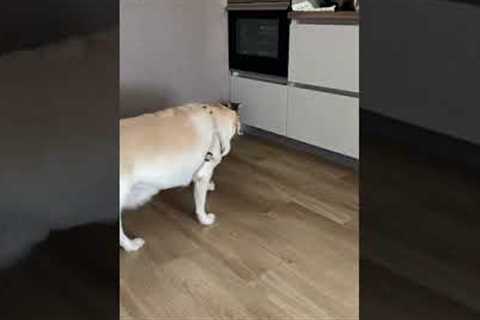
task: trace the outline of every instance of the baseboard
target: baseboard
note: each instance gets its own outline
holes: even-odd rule
[[[439,133],[405,122],[398,120],[370,111],[364,109],[360,109],[360,128],[361,144],[367,142],[371,139],[380,139],[387,140],[394,143],[398,143],[406,146],[425,156],[454,163],[461,166],[478,171],[480,168],[480,146],[472,143],[468,141],[459,139],[445,134]]]
[[[359,167],[359,161],[353,158],[315,146],[292,139],[285,136],[279,135],[265,130],[250,126],[246,125],[242,125],[242,128],[245,133],[250,135],[255,136],[280,144],[284,145],[295,150],[308,153],[313,154],[327,160],[346,167],[351,168],[357,171]]]

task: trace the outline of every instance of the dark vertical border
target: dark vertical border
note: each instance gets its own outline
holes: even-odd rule
[[[480,259],[478,253],[480,249],[480,146],[476,140],[480,132],[472,124],[478,117],[478,96],[474,85],[480,73],[480,39],[477,32],[480,28],[480,6],[471,1],[428,0],[424,1],[378,0],[361,0],[360,42],[361,88],[360,233],[360,314],[362,319],[478,319],[480,315]]]
[[[0,319],[119,319],[118,285],[118,47],[118,0],[68,0],[20,1],[3,1],[0,5],[0,146],[0,285]]]

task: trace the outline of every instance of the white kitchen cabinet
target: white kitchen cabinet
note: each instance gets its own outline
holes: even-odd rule
[[[359,29],[357,25],[328,25],[300,24],[294,21],[291,25],[290,38],[290,42],[289,81],[291,82],[355,92],[359,92]]]
[[[287,136],[293,139],[297,140],[358,159],[359,157],[359,103],[358,98],[339,95],[293,87],[289,87],[288,92]]]
[[[242,123],[254,127],[282,135],[286,134],[287,95],[287,86],[285,85],[244,78],[236,76],[232,76],[230,81],[231,89],[231,101],[238,102],[243,104],[240,114]]]

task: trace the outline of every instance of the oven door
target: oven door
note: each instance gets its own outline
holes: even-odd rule
[[[273,10],[269,11],[255,10],[250,11],[228,11],[229,27],[229,60],[230,68],[242,71],[248,71],[287,78],[288,72],[289,25],[288,10]]]

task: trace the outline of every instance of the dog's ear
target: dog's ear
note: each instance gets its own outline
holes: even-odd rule
[[[221,101],[220,104],[236,112],[238,112],[241,107],[243,107],[244,106],[240,103],[233,102],[229,101]]]
[[[228,108],[236,112],[238,112],[242,105],[243,104],[239,103],[229,101],[227,102],[222,102],[222,106],[223,105]]]
[[[236,112],[239,112],[239,110],[243,105],[240,103],[231,103],[230,105],[230,109],[231,109]]]
[[[223,100],[217,103],[217,105],[220,105],[226,107],[230,109],[231,108],[230,106],[230,102],[228,101],[223,101]]]

